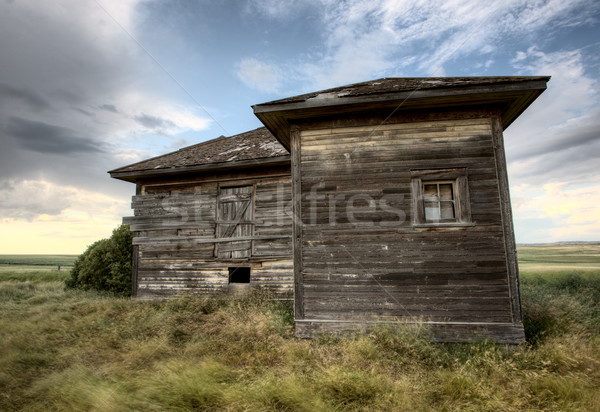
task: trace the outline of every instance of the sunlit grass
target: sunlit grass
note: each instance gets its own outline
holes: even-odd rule
[[[60,278],[37,278],[45,273],[22,273],[0,279],[0,410],[70,410],[123,411],[131,410],[176,411],[200,410],[239,411],[420,411],[443,410],[453,411],[600,410],[600,272],[526,271],[521,278],[523,307],[528,343],[517,347],[484,342],[441,344],[428,341],[425,332],[418,327],[388,326],[342,338],[327,334],[317,339],[296,339],[293,335],[293,313],[291,304],[273,301],[263,294],[244,296],[188,297],[158,302],[141,302],[88,291],[66,290]]]
[[[522,246],[518,247],[518,252],[519,266],[521,273],[542,273],[551,272],[592,271],[600,273],[600,244],[581,244],[579,245],[570,245],[558,246],[554,245],[542,246]]]
[[[76,255],[6,255],[0,254],[0,280],[7,276],[11,276],[17,274],[21,274],[26,275],[32,272],[59,272],[68,274],[74,263]]]

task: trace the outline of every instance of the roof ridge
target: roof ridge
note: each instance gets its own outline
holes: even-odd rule
[[[385,77],[332,87],[325,89],[300,94],[253,105],[252,108],[257,108],[277,104],[282,104],[306,100],[323,94],[332,93],[338,93],[339,97],[346,96],[341,94],[342,91],[348,91],[348,95],[356,96],[361,95],[394,93],[401,91],[419,90],[423,88],[432,89],[439,88],[437,89],[464,87],[471,87],[481,84],[525,82],[535,80],[549,80],[549,76],[456,76],[452,77]],[[378,82],[384,83],[397,82],[400,84],[393,86],[397,90],[392,90],[388,87],[376,87]]]
[[[112,173],[117,171],[135,166],[144,163],[162,158],[168,156],[170,156],[176,153],[184,151],[201,146],[227,139],[231,139],[241,135],[256,131],[260,129],[268,130],[263,126],[255,129],[229,136],[222,135],[216,138],[197,143],[187,146],[178,149],[161,155],[159,155],[120,167],[112,170],[108,171],[108,173]]]

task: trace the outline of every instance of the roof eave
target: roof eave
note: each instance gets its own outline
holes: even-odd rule
[[[181,167],[127,171],[117,172],[119,171],[110,171],[108,172],[112,178],[135,183],[143,179],[147,179],[167,177],[179,175],[187,175],[197,173],[202,173],[212,171],[218,172],[228,170],[258,167],[267,167],[272,166],[285,165],[290,163],[290,155],[283,155],[283,156],[235,161]]]
[[[290,126],[295,121],[310,118],[379,110],[404,111],[431,108],[450,108],[469,105],[496,105],[501,107],[503,128],[507,128],[545,89],[549,77],[537,77],[530,80],[510,83],[477,85],[396,92],[354,96],[331,96],[317,97],[298,102],[273,104],[265,103],[253,106],[254,113],[288,151],[290,150]]]

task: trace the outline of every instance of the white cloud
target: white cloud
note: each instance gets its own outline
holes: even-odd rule
[[[257,13],[260,15],[276,19],[286,19],[295,16],[300,13],[305,9],[316,6],[320,6],[323,4],[330,3],[335,0],[304,0],[300,1],[296,0],[248,0],[246,4],[246,11],[250,13]]]
[[[565,240],[600,240],[600,185],[596,183],[577,187],[573,187],[572,181],[547,183],[542,187],[527,186],[517,188],[513,186],[513,197],[520,200],[513,202],[518,229],[520,222],[529,221],[529,233],[517,231],[517,237],[521,241],[551,242]],[[600,175],[590,176],[596,182],[600,179]],[[531,233],[531,227],[535,228],[536,232]],[[536,221],[541,222],[536,225]]]
[[[535,179],[539,181],[562,180],[567,176],[575,180],[586,177],[588,170],[593,170],[598,161],[600,144],[600,95],[597,81],[586,75],[580,51],[544,53],[532,47],[525,52],[518,52],[513,62],[524,74],[543,74],[552,76],[547,89],[538,99],[505,133],[509,169],[513,178],[520,184],[520,179]]]
[[[117,198],[92,191],[70,186],[59,185],[43,180],[26,180],[0,183],[0,224],[4,233],[10,233],[10,236],[0,236],[0,249],[5,253],[22,253],[26,251],[33,253],[65,253],[78,254],[83,252],[84,246],[110,235],[110,231],[121,223],[122,217],[130,214],[128,198]]]
[[[543,74],[552,76],[547,89],[538,99],[505,133],[505,138],[518,241],[522,241],[600,240],[600,192],[598,168],[600,161],[600,95],[597,81],[588,76],[584,69],[583,56],[580,50],[545,53],[532,46],[529,50],[517,52],[512,62],[523,74]]]
[[[575,26],[589,23],[592,11],[600,7],[597,2],[590,0],[549,0],[541,2],[534,0],[508,0],[500,2],[483,2],[476,0],[452,0],[441,2],[422,0],[395,1],[391,0],[351,0],[343,2],[321,1],[318,11],[322,17],[321,25],[324,30],[324,46],[317,51],[311,52],[310,59],[290,64],[295,70],[294,76],[287,76],[291,79],[302,78],[308,89],[321,88],[361,81],[384,75],[401,75],[411,68],[432,76],[443,76],[449,62],[474,54],[488,55],[514,39],[527,37],[541,29],[549,31],[565,25]],[[289,9],[287,1],[270,0],[263,3],[260,9],[269,16],[285,18]],[[483,66],[486,70],[491,63]]]
[[[159,96],[151,96],[150,93],[133,90],[124,90],[115,100],[114,106],[118,109],[117,113],[109,111],[100,111],[95,115],[96,121],[101,127],[106,139],[119,140],[126,136],[150,133],[165,136],[175,135],[187,131],[198,131],[207,129],[213,121],[198,114],[188,106],[166,101]]]
[[[10,180],[2,182],[0,186],[0,210],[2,218],[2,223],[18,220],[36,221],[40,219],[44,221],[81,222],[89,219],[108,218],[117,219],[129,205],[127,201],[92,191],[70,186],[62,185],[43,180],[28,180],[20,181]]]
[[[249,87],[262,92],[275,92],[279,90],[282,82],[282,73],[280,69],[274,65],[262,62],[253,58],[248,58],[242,60],[239,64],[236,73],[237,77]]]

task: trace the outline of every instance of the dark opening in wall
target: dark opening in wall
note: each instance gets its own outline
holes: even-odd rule
[[[250,267],[229,267],[229,283],[250,283]]]

